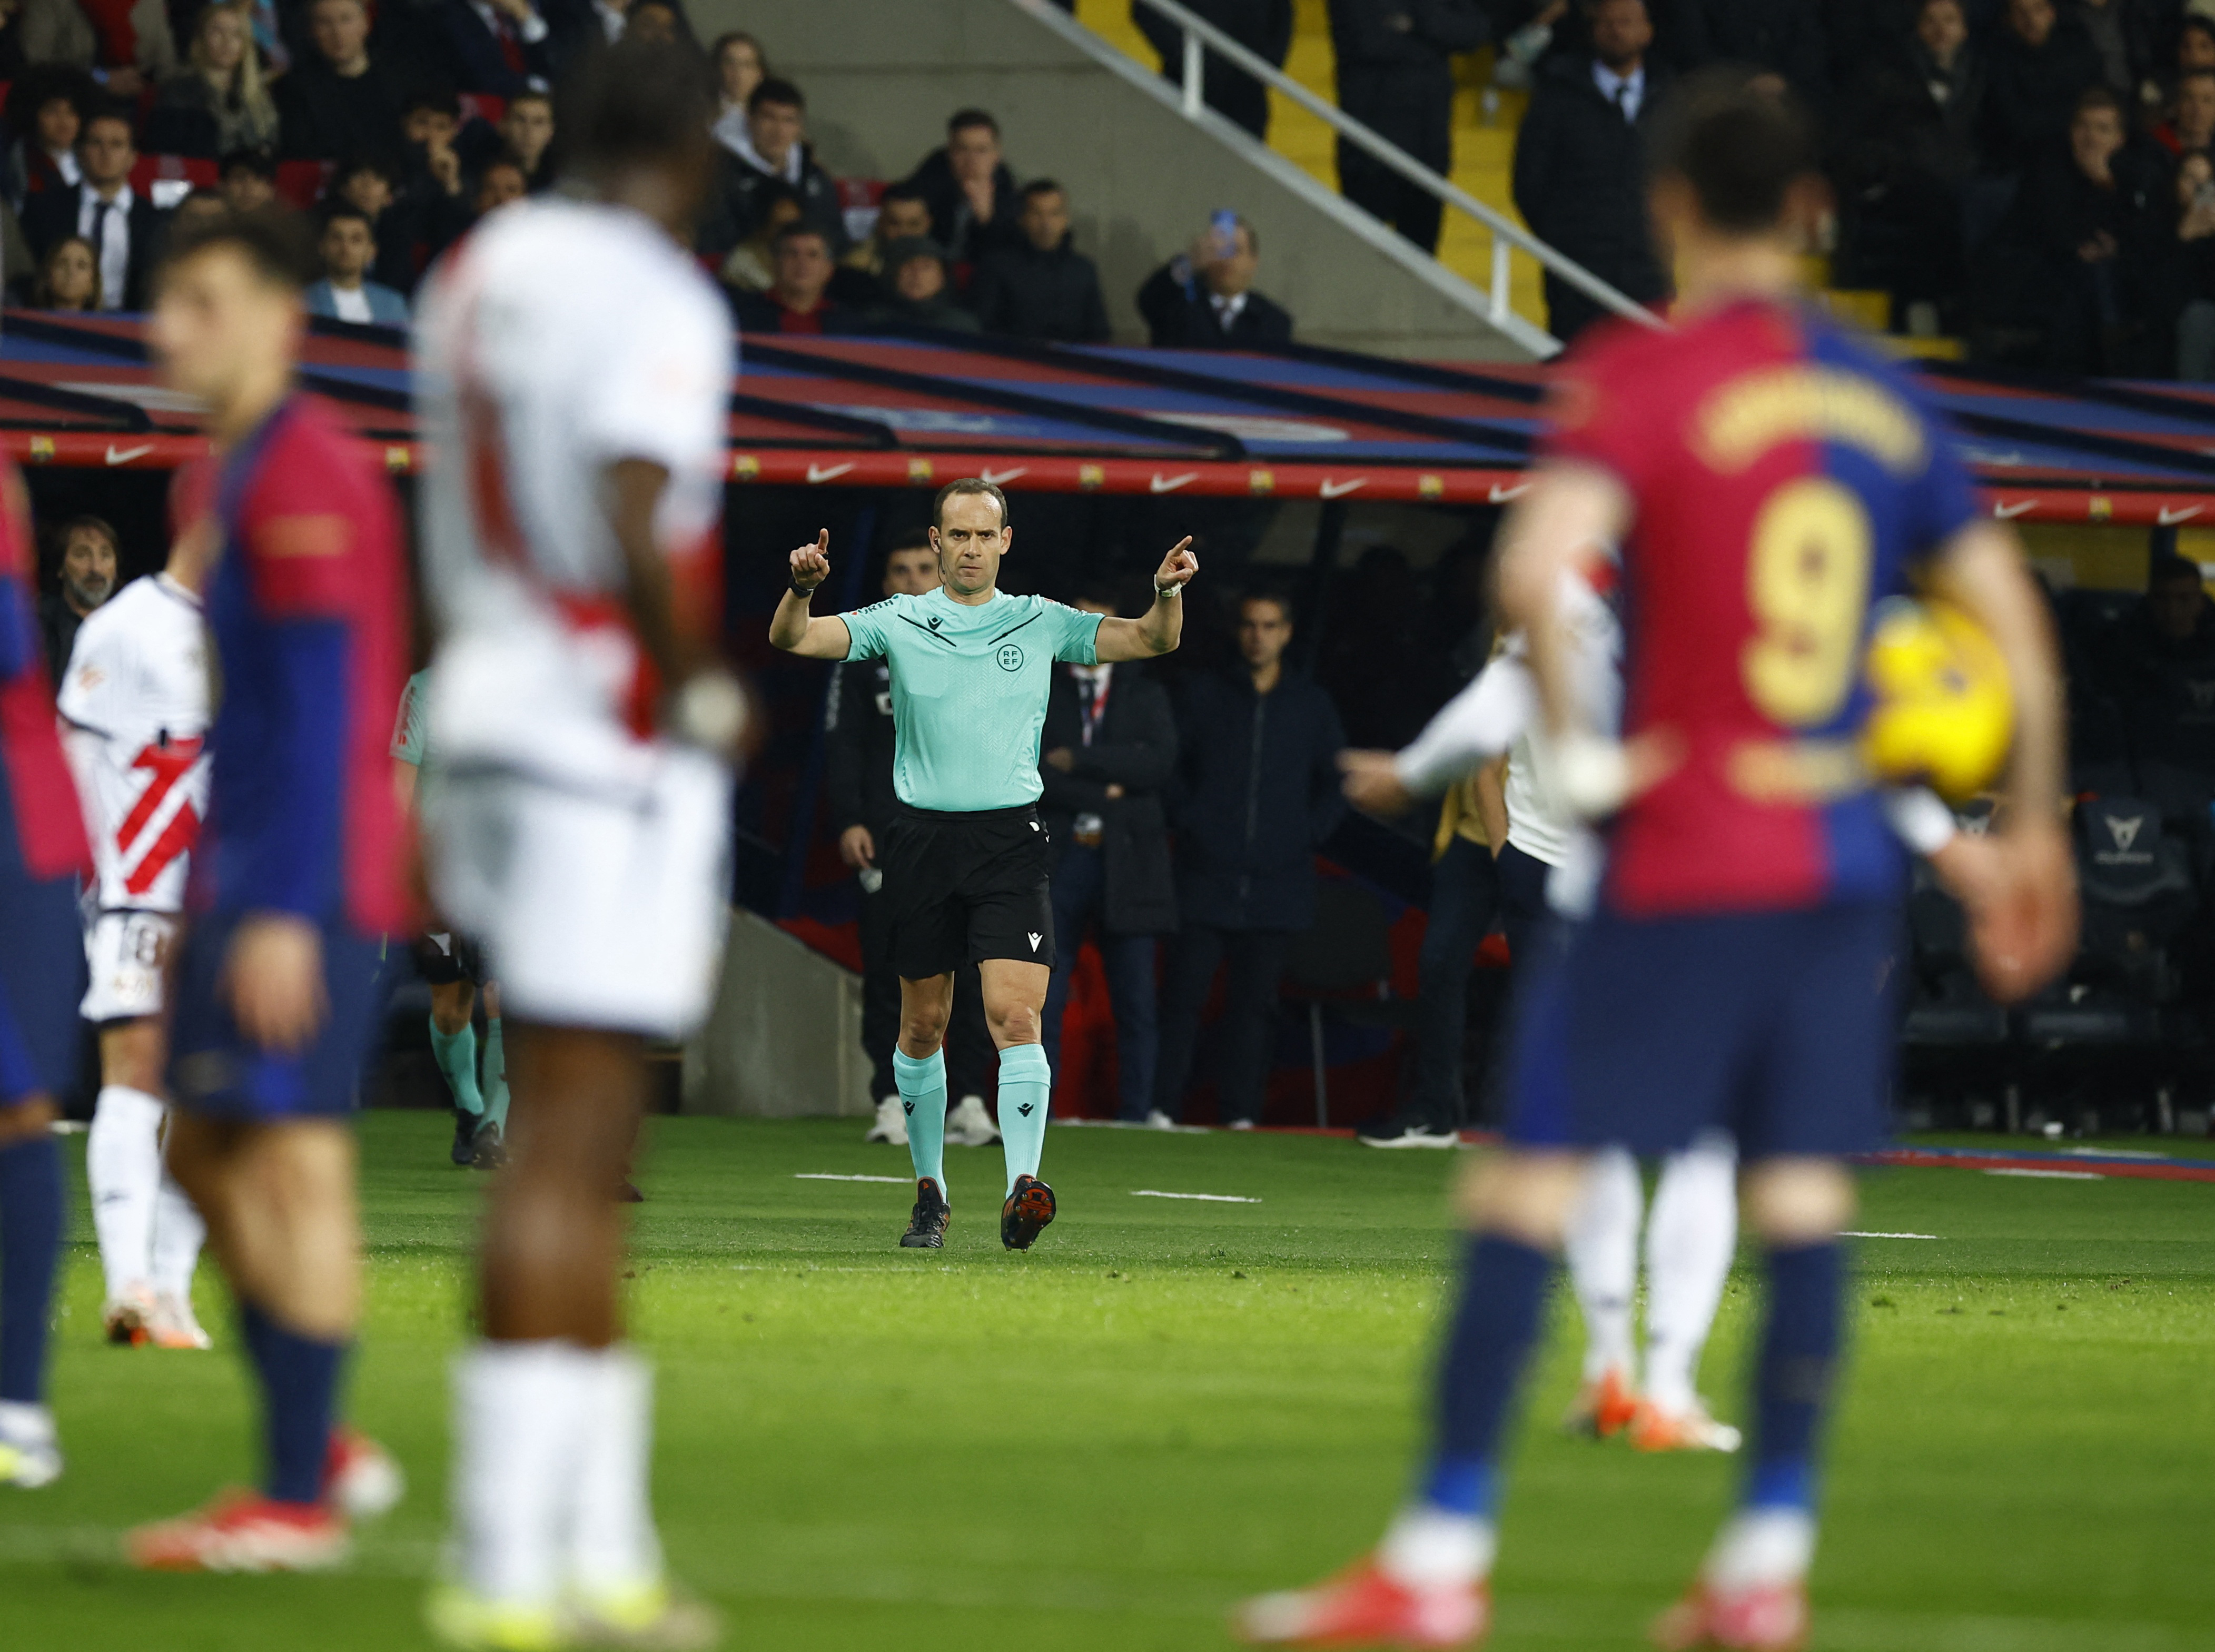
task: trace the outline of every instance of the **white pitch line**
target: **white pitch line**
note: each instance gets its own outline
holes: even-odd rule
[[[1842,1233],[1840,1237],[1864,1239],[1897,1239],[1936,1240],[1941,1236],[1917,1233],[1848,1231]]]
[[[2076,1170],[2020,1167],[1986,1168],[1983,1173],[1992,1176],[2044,1179],[2092,1180],[2107,1179],[2097,1172]]]
[[[1258,1198],[1198,1193],[1169,1192],[1157,1190],[1133,1190],[1132,1196],[1139,1196],[1190,1201],[1216,1202],[1258,1203],[1262,1201]]]
[[[838,1182],[883,1183],[896,1185],[906,1185],[908,1178],[862,1175],[849,1175],[828,1173],[795,1173],[795,1179],[823,1180]]]

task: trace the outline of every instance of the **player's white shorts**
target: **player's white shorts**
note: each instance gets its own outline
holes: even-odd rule
[[[163,981],[167,960],[178,931],[179,919],[175,915],[141,910],[99,911],[86,930],[85,944],[89,972],[89,984],[80,1007],[81,1016],[95,1023],[159,1015],[163,1008]]]
[[[558,1025],[606,1028],[681,1040],[703,1022],[712,1001],[727,926],[729,777],[721,765],[693,749],[663,744],[637,749],[648,756],[628,777],[592,782],[518,762],[504,765],[483,759],[444,763],[424,796],[438,909],[497,960],[504,1014]]]

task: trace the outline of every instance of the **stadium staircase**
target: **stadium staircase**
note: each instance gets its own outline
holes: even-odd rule
[[[1529,101],[1527,93],[1493,87],[1494,53],[1488,48],[1457,58],[1451,181],[1521,224],[1512,198],[1512,169],[1516,133]],[[1271,91],[1270,147],[1332,190],[1338,187],[1335,135],[1325,123],[1279,91]],[[1335,64],[1325,0],[1295,0],[1295,32],[1285,72],[1303,88],[1335,101]],[[1875,333],[1887,333],[1891,322],[1889,296],[1882,292],[1833,287],[1827,259],[1819,256],[1808,259],[1807,282],[1832,312]],[[1464,212],[1446,212],[1438,257],[1443,264],[1479,288],[1489,282],[1490,236]],[[1159,70],[1160,57],[1132,21],[1130,0],[1077,0],[1076,15],[1088,28],[1138,61]],[[1534,260],[1518,253],[1512,260],[1512,300],[1516,313],[1542,327],[1545,319],[1540,268]],[[1957,360],[1964,354],[1958,339],[1894,336],[1889,341],[1900,353]]]

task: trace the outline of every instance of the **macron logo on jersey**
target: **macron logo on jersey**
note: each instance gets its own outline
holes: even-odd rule
[[[1030,948],[1034,954],[1037,951],[1042,941],[1042,934],[1036,932],[1029,932],[1028,937]]]

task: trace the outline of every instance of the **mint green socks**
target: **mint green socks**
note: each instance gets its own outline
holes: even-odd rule
[[[445,1078],[457,1108],[475,1118],[485,1114],[485,1102],[477,1083],[476,1038],[474,1026],[467,1024],[451,1035],[440,1033],[434,1018],[430,1025],[430,1041],[434,1059]]]
[[[947,1108],[947,1087],[942,1050],[919,1059],[895,1048],[893,1059],[896,1086],[903,1105],[913,1167],[917,1179],[930,1178],[937,1183],[942,1196],[948,1196],[942,1159]]]
[[[488,1121],[500,1131],[503,1140],[506,1137],[510,1097],[506,1075],[501,1018],[496,1016],[488,1018],[483,1082],[484,1110]]]
[[[1019,1176],[1038,1176],[1047,1121],[1052,1076],[1049,1062],[1040,1044],[1021,1044],[1004,1048],[1000,1054],[998,1089],[998,1123],[1004,1145],[1008,1193],[1011,1194]]]

